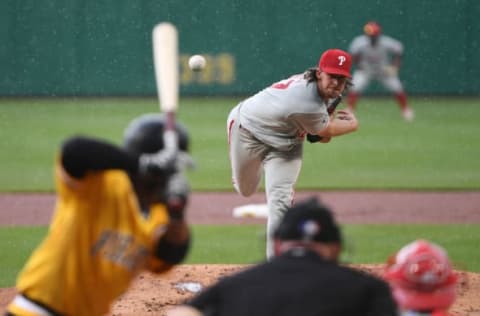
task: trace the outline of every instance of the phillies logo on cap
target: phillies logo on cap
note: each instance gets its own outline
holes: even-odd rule
[[[350,54],[342,50],[338,49],[330,49],[325,51],[320,58],[318,67],[319,66],[320,70],[325,72],[329,74],[340,75],[351,78],[351,74],[350,72],[352,61],[351,63],[351,58]]]

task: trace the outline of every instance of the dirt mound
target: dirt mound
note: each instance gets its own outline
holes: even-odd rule
[[[220,278],[230,274],[246,267],[245,265],[182,265],[177,267],[167,274],[159,277],[148,274],[144,274],[140,275],[129,291],[123,296],[117,300],[112,309],[112,315],[118,316],[123,315],[165,315],[166,311],[177,304],[194,295],[194,291],[198,290],[199,284],[203,287],[210,285]],[[477,294],[480,293],[480,274],[472,273],[460,272],[461,280],[458,290],[458,298],[451,311],[459,315],[480,315],[480,301]],[[379,274],[381,270],[381,265],[362,265],[357,267],[375,275]]]
[[[314,195],[319,197],[333,209],[338,221],[343,224],[352,223],[480,223],[480,213],[477,208],[480,203],[480,191],[468,192],[398,192],[388,191],[346,192],[298,192],[295,198],[299,199]],[[158,277],[147,274],[140,275],[129,291],[116,301],[112,309],[112,315],[164,315],[168,309],[193,295],[191,290],[200,284],[205,287],[222,277],[245,267],[241,265],[180,265],[165,275]],[[259,193],[247,199],[232,193],[196,193],[192,195],[188,215],[189,221],[193,224],[229,224],[264,223],[266,219],[237,219],[232,217],[232,207],[253,203],[264,203],[265,198],[263,194]],[[1,193],[0,201],[0,225],[47,225],[50,221],[56,196],[47,193],[15,194]],[[480,315],[480,274],[460,272],[462,281],[459,285],[458,298],[451,310],[457,315]],[[2,311],[15,294],[14,288],[0,289],[0,311]],[[374,274],[381,270],[379,265],[363,265],[358,267]]]
[[[157,276],[147,273],[140,274],[132,285],[129,291],[117,300],[112,307],[111,316],[144,315],[165,315],[168,310],[192,296],[201,287],[205,287],[223,277],[247,267],[246,265],[226,265],[211,264],[207,265],[182,265],[178,266],[165,275]],[[477,296],[480,291],[480,273],[459,272],[460,280],[457,292],[459,296],[450,311],[455,315],[461,315],[480,316],[480,301]],[[15,289],[0,289],[0,306],[2,311],[15,294]],[[381,270],[381,265],[360,265],[352,267],[361,269],[375,275],[379,274]]]

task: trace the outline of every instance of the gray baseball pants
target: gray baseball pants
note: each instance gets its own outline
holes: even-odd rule
[[[227,131],[229,146],[229,156],[231,164],[232,174],[232,180],[234,187],[239,194],[246,197],[250,196],[256,192],[260,185],[263,172],[265,179],[265,190],[269,213],[267,222],[266,255],[270,259],[273,255],[273,248],[272,235],[287,209],[292,205],[294,196],[294,187],[296,183],[301,169],[303,150],[303,144],[296,145],[292,150],[286,151],[280,151],[260,141],[256,138],[247,130],[242,127],[239,122],[239,112],[240,104],[230,111],[227,122]]]

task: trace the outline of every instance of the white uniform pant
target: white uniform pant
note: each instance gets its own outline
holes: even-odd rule
[[[387,90],[395,94],[403,92],[403,87],[401,82],[398,76],[394,75],[381,74],[377,74],[370,72],[362,70],[357,70],[353,75],[352,81],[353,85],[350,89],[352,92],[359,93],[363,92],[365,90],[372,80],[376,80],[382,84]]]
[[[233,184],[237,192],[243,196],[247,197],[255,193],[259,187],[264,171],[266,196],[269,211],[267,223],[267,243],[266,252],[267,258],[273,257],[273,247],[272,236],[275,229],[278,225],[288,207],[292,205],[294,194],[294,187],[297,181],[301,168],[302,163],[303,147],[302,143],[296,146],[291,151],[279,151],[272,147],[265,144],[254,137],[251,133],[240,126],[238,118],[238,113],[239,105],[231,111],[227,121],[227,130],[229,146],[229,153],[232,171],[232,178]]]

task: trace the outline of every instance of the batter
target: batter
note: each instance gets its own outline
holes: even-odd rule
[[[56,162],[55,177],[57,192],[57,201],[54,215],[47,236],[32,254],[19,275],[16,285],[18,294],[8,306],[6,315],[27,316],[82,315],[106,315],[115,299],[125,292],[138,274],[143,271],[162,273],[184,260],[189,247],[190,233],[184,215],[189,189],[188,182],[181,169],[172,169],[162,160],[156,159],[163,149],[162,131],[165,123],[163,116],[145,115],[132,121],[126,131],[122,148],[99,139],[78,136],[67,139],[62,146]],[[185,153],[188,134],[179,124],[178,130],[180,151]]]

